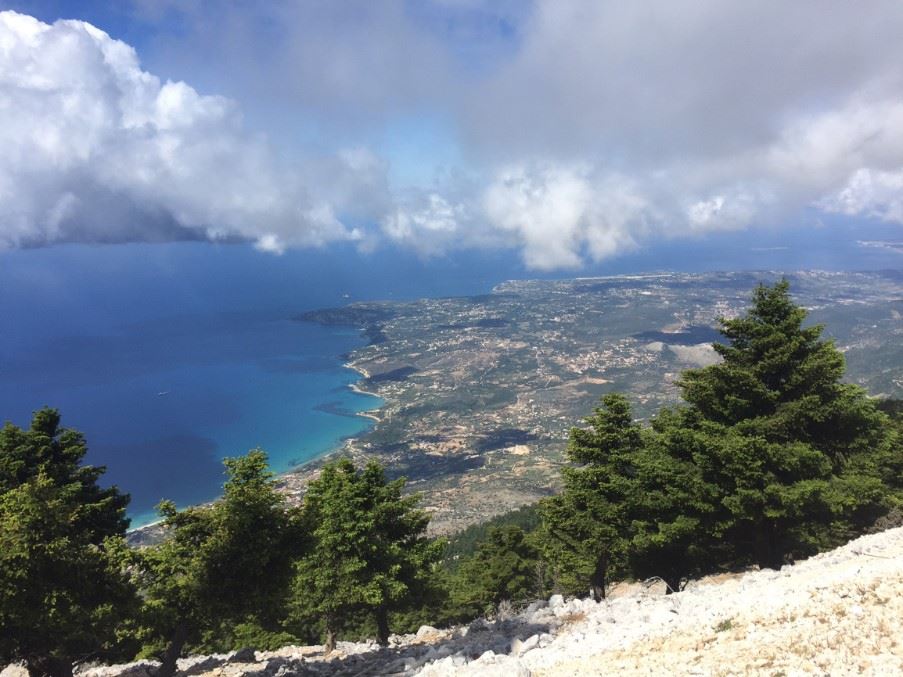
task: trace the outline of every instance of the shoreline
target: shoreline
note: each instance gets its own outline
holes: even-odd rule
[[[367,418],[377,423],[383,422],[377,413],[385,404],[384,398],[378,394],[370,391],[365,390],[358,385],[361,381],[369,378],[370,374],[363,368],[358,366],[350,362],[346,362],[343,366],[360,374],[363,377],[357,381],[350,383],[348,387],[356,394],[370,396],[381,400],[383,404],[378,407],[357,412],[356,415],[362,417]],[[358,436],[354,436],[347,439],[353,439]]]
[[[378,394],[362,389],[358,384],[365,379],[369,378],[370,374],[365,369],[350,362],[343,362],[340,367],[357,372],[362,378],[348,384],[348,388],[354,393],[379,399],[382,403],[376,408],[353,412],[355,416],[365,418],[373,422],[369,427],[359,433],[343,437],[323,452],[286,470],[274,474],[274,479],[278,479],[314,470],[316,465],[325,461],[344,450],[348,443],[369,432],[373,426],[383,421],[376,412],[385,404],[385,400]],[[126,531],[126,538],[161,529],[165,520],[157,518],[152,521],[135,527],[130,526]],[[221,495],[214,499],[186,506],[180,510],[208,505],[220,499]]]

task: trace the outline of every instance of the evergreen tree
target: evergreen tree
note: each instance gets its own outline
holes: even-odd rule
[[[495,528],[517,526],[526,534],[531,534],[541,525],[541,518],[538,508],[538,504],[529,504],[501,514],[479,523],[470,525],[449,537],[444,553],[444,565],[450,569],[456,569],[459,561],[474,554],[479,546],[489,538],[489,531]]]
[[[717,488],[707,483],[694,460],[705,442],[687,423],[685,410],[663,409],[654,419],[642,452],[636,456],[637,489],[631,498],[632,532],[628,548],[629,573],[639,579],[658,577],[665,581],[668,593],[680,591],[683,581],[701,573],[715,561],[720,561],[719,543],[712,536],[711,524],[718,496]]]
[[[608,394],[602,398],[602,403],[586,421],[590,427],[572,429],[567,450],[568,459],[577,465],[563,469],[564,491],[541,504],[546,542],[551,558],[563,563],[565,567],[585,575],[594,598],[598,601],[604,598],[610,572],[614,566],[623,564],[631,531],[631,510],[636,498],[638,456],[644,445],[642,430],[632,419],[629,403],[622,394]]]
[[[299,544],[298,530],[283,496],[277,492],[263,450],[253,450],[245,456],[225,460],[227,476],[223,498],[211,505],[177,511],[172,502],[162,502],[159,508],[167,531],[167,538],[160,544],[137,554],[141,572],[139,578],[144,594],[144,636],[152,653],[162,649],[163,664],[159,674],[165,677],[174,673],[176,662],[188,642],[201,642],[205,633],[215,632],[224,623],[235,625],[252,621],[256,626],[275,629],[282,614],[291,574],[293,557]]]
[[[475,553],[461,563],[460,568],[462,604],[472,610],[473,615],[495,612],[503,601],[514,602],[540,597],[546,592],[541,574],[539,550],[527,539],[523,530],[515,525],[490,528],[486,539],[479,543]]]
[[[366,603],[363,588],[366,580],[365,540],[370,536],[370,525],[357,484],[358,477],[350,460],[324,466],[320,477],[310,482],[302,506],[302,521],[308,528],[311,539],[307,553],[296,563],[296,572],[292,588],[292,608],[290,618],[296,628],[317,619],[324,626],[326,652],[334,650],[338,633],[344,629],[354,612]]]
[[[402,496],[405,479],[387,482],[383,466],[375,462],[369,462],[361,474],[361,483],[365,498],[365,508],[372,516],[372,533],[365,556],[369,581],[367,588],[367,601],[375,616],[378,642],[382,645],[388,645],[390,632],[389,613],[411,607],[418,598],[427,595],[433,578],[432,572],[442,555],[445,543],[425,537],[430,515],[416,508],[420,501],[420,495]]]
[[[804,326],[807,312],[792,302],[786,279],[770,287],[761,284],[754,292],[752,306],[745,316],[720,321],[728,345],[713,345],[724,360],[718,364],[684,373],[679,386],[692,412],[685,419],[702,442],[692,455],[706,482],[718,488],[720,509],[713,532],[730,542],[762,566],[779,567],[786,556],[799,556],[840,542],[873,521],[887,506],[887,488],[881,478],[881,458],[888,455],[891,442],[887,419],[859,387],[841,382],[845,360],[830,340],[821,339],[822,325]]]
[[[418,496],[402,497],[404,479],[387,483],[382,467],[373,461],[359,472],[349,460],[343,460],[325,466],[320,477],[310,483],[302,507],[302,521],[310,526],[311,542],[308,552],[298,563],[293,592],[294,603],[293,620],[297,624],[312,618],[323,619],[326,651],[334,649],[337,636],[358,613],[374,614],[377,625],[377,634],[380,643],[388,643],[389,612],[405,607],[428,582],[431,567],[441,557],[442,545],[424,537],[429,516],[415,507],[419,500]]]
[[[892,488],[894,492],[898,511],[903,505],[903,400],[895,399],[883,399],[876,403],[878,410],[886,414],[890,423],[890,441],[885,452],[878,459],[878,466],[886,485]]]
[[[124,514],[129,498],[114,488],[102,488],[97,484],[105,468],[82,465],[87,449],[81,433],[61,428],[59,412],[45,408],[35,413],[29,431],[7,423],[0,433],[0,629],[0,662],[24,661],[31,675],[71,675],[73,661],[101,657],[116,645],[116,626],[133,600],[133,592],[123,571],[124,533],[128,523]]]

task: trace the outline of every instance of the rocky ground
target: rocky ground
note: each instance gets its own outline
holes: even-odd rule
[[[732,675],[902,675],[903,666],[903,527],[860,538],[838,549],[782,569],[710,577],[692,583],[681,593],[665,596],[661,585],[619,585],[602,604],[587,600],[564,601],[559,595],[492,623],[481,619],[467,626],[442,630],[424,626],[416,635],[394,636],[390,647],[382,649],[371,643],[339,643],[338,650],[325,657],[321,646],[287,647],[275,652],[242,651],[226,655],[187,658],[180,662],[181,674],[217,677],[274,677],[294,675],[419,675],[423,677],[513,675]],[[151,677],[156,666],[152,661],[120,666],[83,668],[79,677]],[[22,669],[10,666],[1,675],[9,677]]]

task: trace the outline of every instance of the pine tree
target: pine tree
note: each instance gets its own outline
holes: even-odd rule
[[[61,428],[58,411],[45,408],[35,413],[29,431],[7,424],[0,432],[0,629],[0,663],[24,661],[31,675],[71,675],[74,660],[102,656],[116,644],[115,628],[133,601],[133,592],[123,571],[124,533],[128,522],[124,514],[129,498],[113,487],[104,489],[97,484],[105,469],[82,464],[88,448],[81,433]]]
[[[632,419],[629,403],[622,394],[610,394],[602,397],[602,403],[586,421],[590,427],[572,429],[567,452],[568,459],[577,465],[563,469],[564,491],[541,504],[547,548],[552,559],[556,559],[566,567],[586,575],[592,594],[597,601],[604,598],[610,572],[614,566],[623,564],[631,531],[631,512],[637,487],[636,462],[644,444],[642,430]]]
[[[724,360],[718,364],[684,373],[679,385],[691,411],[686,420],[700,444],[692,456],[708,484],[717,487],[721,509],[714,525],[714,534],[730,542],[762,566],[779,567],[785,558],[807,554],[839,542],[862,529],[886,508],[888,490],[881,477],[880,458],[888,453],[890,441],[888,422],[860,387],[842,382],[844,359],[831,340],[821,339],[822,325],[805,326],[806,311],[792,302],[786,279],[772,286],[759,285],[753,295],[753,304],[745,316],[720,322],[728,345],[713,345]]]
[[[544,592],[536,570],[541,558],[538,551],[520,527],[510,525],[490,529],[485,540],[479,543],[475,553],[460,564],[460,577],[463,589],[461,603],[475,614],[495,612],[503,601],[514,602],[541,596]]]
[[[252,619],[259,625],[275,627],[282,615],[299,538],[297,526],[283,496],[277,492],[263,450],[253,450],[245,456],[224,460],[228,479],[224,486],[224,497],[211,505],[177,511],[172,502],[162,502],[159,508],[168,534],[163,542],[136,555],[140,571],[139,580],[145,601],[143,633],[151,650],[162,649],[161,677],[171,675],[186,644],[200,641],[205,632],[215,632],[224,622],[233,625]]]
[[[668,593],[680,591],[684,581],[705,571],[713,561],[720,561],[719,543],[711,537],[711,523],[718,498],[717,488],[707,483],[695,460],[705,442],[687,423],[687,412],[677,409],[663,409],[654,419],[643,450],[636,458],[636,490],[631,498],[632,532],[628,548],[629,572],[637,580],[658,577],[665,581]]]
[[[404,479],[387,483],[382,466],[372,461],[360,472],[346,459],[325,466],[320,477],[310,483],[302,506],[302,521],[310,527],[311,542],[308,552],[298,563],[293,592],[295,603],[293,618],[296,624],[314,618],[323,619],[326,651],[334,649],[338,634],[359,614],[371,614],[376,618],[378,641],[387,644],[389,633],[389,612],[406,606],[427,583],[432,565],[441,557],[441,545],[425,538],[428,515],[415,508],[420,498],[416,496],[402,497]]]

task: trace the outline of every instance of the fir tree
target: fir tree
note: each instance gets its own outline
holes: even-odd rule
[[[163,662],[159,674],[164,677],[174,673],[177,660],[188,642],[200,642],[205,632],[215,632],[224,622],[234,626],[252,619],[256,625],[276,628],[282,614],[291,574],[293,556],[301,543],[296,525],[282,495],[276,492],[264,451],[254,450],[242,457],[226,459],[227,480],[223,498],[211,505],[177,511],[172,502],[163,502],[160,507],[168,537],[159,545],[137,554],[140,572],[139,579],[145,600],[143,634],[151,651],[161,650]]]
[[[683,581],[702,572],[724,553],[715,554],[720,545],[712,538],[710,525],[718,497],[717,488],[707,483],[695,461],[704,442],[687,423],[686,412],[678,409],[663,409],[655,418],[643,449],[636,459],[637,475],[637,489],[631,498],[632,533],[628,547],[629,572],[637,579],[658,577],[665,581],[668,593],[680,591]]]
[[[361,473],[361,487],[365,497],[364,507],[372,516],[372,531],[365,556],[368,576],[366,600],[374,614],[377,626],[377,641],[382,645],[388,645],[390,632],[389,613],[411,607],[419,598],[429,594],[433,576],[432,572],[442,555],[445,543],[425,537],[430,515],[416,508],[420,501],[420,495],[403,496],[404,478],[388,482],[383,466],[371,461]]]
[[[539,552],[520,527],[509,525],[490,529],[485,540],[481,541],[474,554],[460,564],[460,576],[463,589],[461,602],[475,614],[495,612],[503,601],[514,602],[541,596],[545,592],[542,578],[538,574],[540,562]]]
[[[578,465],[563,469],[564,489],[562,493],[546,500],[541,506],[546,544],[552,558],[564,563],[564,567],[582,572],[587,576],[589,587],[596,601],[604,598],[610,570],[623,562],[631,532],[631,510],[636,498],[638,453],[643,449],[643,431],[632,419],[629,403],[622,394],[610,394],[602,397],[602,407],[596,408],[593,415],[586,419],[589,428],[572,428],[567,453],[569,460]]]
[[[311,544],[307,555],[298,562],[293,594],[295,605],[293,616],[296,623],[303,623],[306,619],[321,618],[324,626],[326,650],[333,650],[339,633],[360,613],[372,614],[376,620],[378,641],[387,645],[389,634],[389,613],[412,605],[416,595],[427,586],[433,566],[441,556],[443,545],[425,538],[428,515],[416,508],[419,496],[402,496],[404,479],[388,482],[379,463],[371,462],[360,472],[346,459],[325,466],[320,477],[310,483],[302,508],[302,520],[310,526]]]
[[[45,408],[35,413],[29,431],[7,424],[0,432],[0,629],[0,662],[24,661],[31,675],[71,676],[73,661],[101,657],[116,645],[116,626],[133,603],[133,592],[123,571],[124,533],[128,523],[124,513],[129,499],[115,488],[102,488],[97,484],[105,468],[82,465],[87,449],[82,434],[62,428],[58,411]]]
[[[841,382],[845,361],[831,340],[821,339],[822,325],[804,326],[807,313],[790,299],[788,282],[784,280],[770,287],[761,284],[754,292],[752,308],[743,317],[722,320],[722,331],[729,344],[713,346],[724,360],[718,364],[684,373],[679,386],[691,410],[685,419],[698,441],[692,457],[706,481],[718,489],[720,511],[714,525],[714,534],[733,544],[762,566],[779,567],[785,558],[808,554],[820,548],[836,544],[858,532],[886,508],[888,490],[881,477],[881,458],[891,452],[888,420],[858,386]]]

